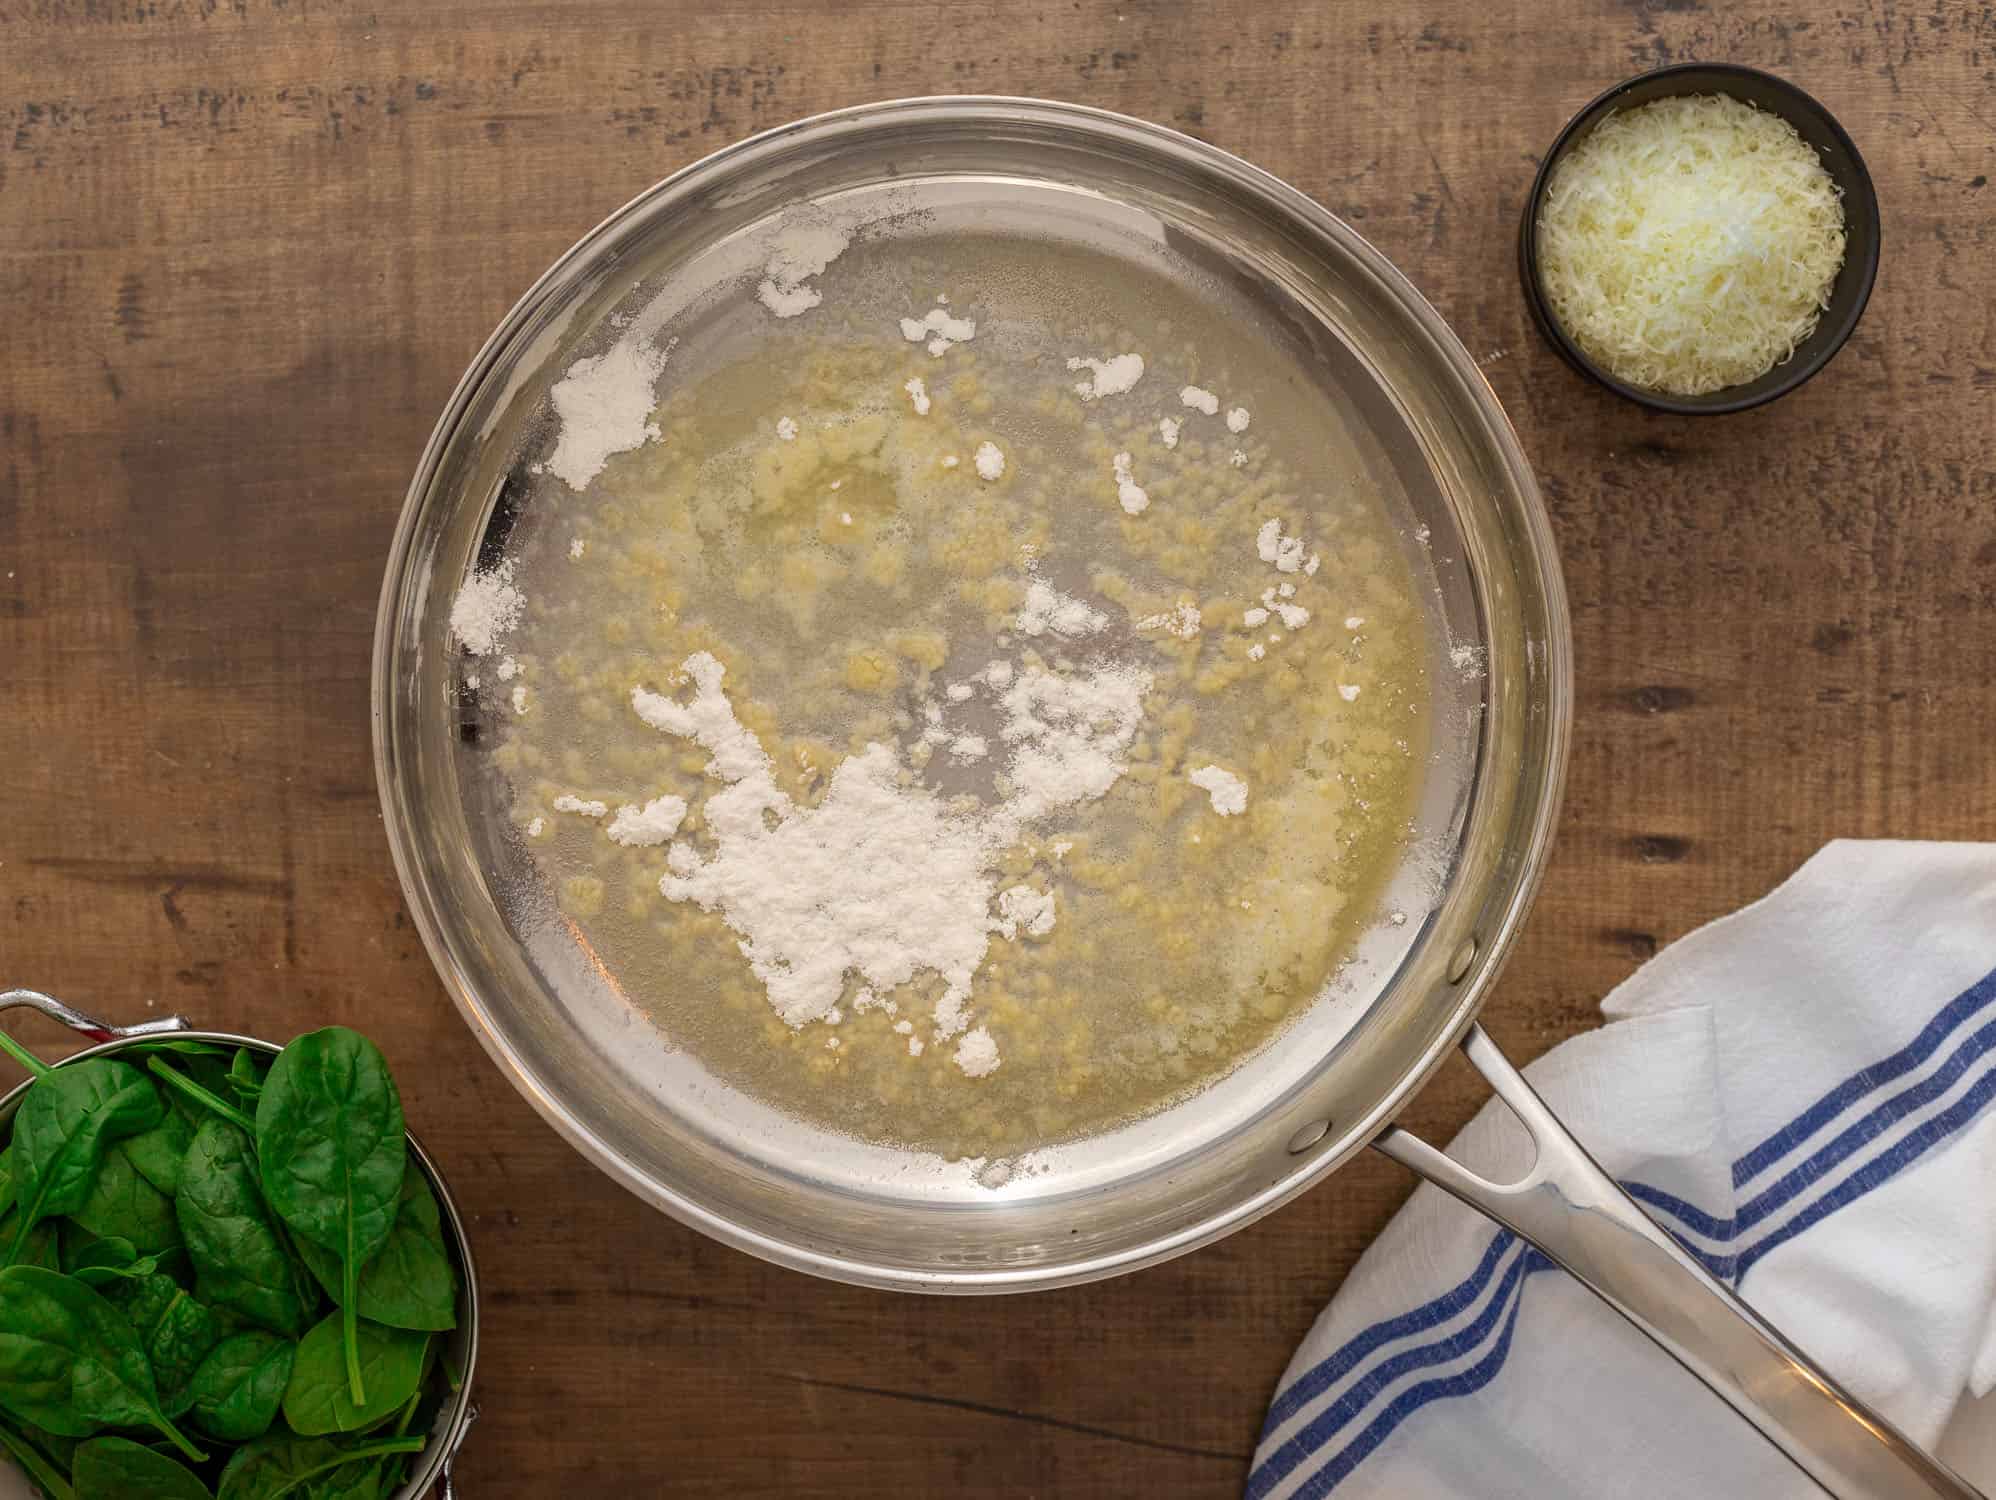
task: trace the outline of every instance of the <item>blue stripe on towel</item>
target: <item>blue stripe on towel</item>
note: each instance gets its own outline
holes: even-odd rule
[[[1322,1498],[1423,1405],[1480,1389],[1496,1377],[1507,1356],[1526,1277],[1554,1263],[1528,1245],[1509,1267],[1487,1308],[1455,1335],[1398,1352],[1362,1377],[1345,1395],[1254,1466],[1248,1479],[1248,1500],[1259,1500],[1320,1452],[1401,1374],[1473,1352],[1503,1319],[1494,1347],[1479,1362],[1453,1376],[1419,1382],[1392,1399],[1366,1427],[1310,1474],[1295,1495]],[[1974,1032],[1934,1073],[1874,1107],[1729,1218],[1719,1218],[1672,1194],[1637,1181],[1622,1183],[1631,1196],[1705,1238],[1726,1246],[1779,1211],[1895,1125],[1945,1094],[1996,1046],[1996,1023]],[[1996,1095],[1996,1068],[1989,1069],[1950,1107],[1935,1114],[1744,1250],[1715,1253],[1671,1231],[1682,1246],[1722,1280],[1737,1282],[1759,1260],[1824,1218],[1879,1187],[1976,1118]],[[1735,1188],[1745,1185],[1865,1098],[1926,1063],[1963,1025],[1996,1002],[1996,969],[1944,1006],[1911,1043],[1828,1091],[1801,1115],[1738,1159],[1731,1170]],[[1263,1430],[1263,1440],[1384,1345],[1399,1337],[1428,1331],[1475,1305],[1518,1237],[1500,1230],[1468,1277],[1419,1308],[1369,1325],[1277,1394]]]
[[[1407,1373],[1460,1358],[1481,1346],[1503,1318],[1532,1252],[1525,1246],[1527,1253],[1512,1257],[1492,1296],[1478,1316],[1445,1338],[1405,1348],[1369,1369],[1339,1397],[1283,1443],[1251,1472],[1247,1492],[1248,1500],[1258,1500],[1361,1413],[1392,1383]],[[1493,1238],[1491,1249],[1523,1245],[1512,1232],[1502,1231]]]
[[[1996,970],[1991,971],[1940,1011],[1916,1037],[1902,1049],[1861,1070],[1825,1094],[1805,1112],[1734,1162],[1732,1174],[1735,1189],[1742,1188],[1760,1173],[1843,1112],[1857,1100],[1920,1066],[1964,1021],[1996,1001]]]
[[[1622,1182],[1623,1189],[1639,1202],[1668,1214],[1699,1235],[1723,1242],[1731,1239],[1735,1232],[1735,1221],[1712,1216],[1688,1201],[1639,1181]]]
[[[1491,1352],[1474,1365],[1451,1376],[1423,1382],[1400,1393],[1364,1430],[1294,1491],[1293,1500],[1321,1500],[1411,1416],[1434,1401],[1469,1395],[1493,1381],[1507,1358],[1522,1302],[1522,1284],[1514,1296],[1500,1334]],[[1553,1265],[1539,1251],[1527,1249],[1524,1272],[1529,1275]]]
[[[1737,1235],[1767,1220],[1806,1189],[1904,1119],[1948,1093],[1980,1058],[1996,1046],[1996,1019],[1973,1034],[1934,1072],[1897,1094],[1854,1123],[1756,1197],[1738,1207],[1735,1217]]]
[[[1671,1230],[1678,1242],[1717,1278],[1736,1285],[1760,1259],[1822,1219],[1892,1179],[1900,1171],[1973,1120],[1996,1094],[1996,1067],[1982,1074],[1954,1104],[1935,1114],[1744,1250],[1713,1253]],[[1996,1047],[1996,1025],[1965,1042],[1943,1070],[1849,1129],[1859,1140],[1847,1149],[1824,1148],[1824,1163],[1795,1182],[1781,1200],[1750,1216],[1744,1212],[1733,1222],[1718,1220],[1677,1197],[1637,1181],[1622,1182],[1624,1189],[1639,1202],[1676,1218],[1707,1238],[1730,1243],[1826,1177],[1832,1168],[1924,1104],[1942,1096],[1965,1075],[1971,1064]],[[1918,1099],[1901,1102],[1917,1092]]]
[[[1996,1068],[1989,1069],[1954,1105],[1930,1118],[1888,1150],[1868,1162],[1739,1255],[1737,1277],[1741,1277],[1761,1258],[1840,1208],[1870,1193],[1974,1119],[1996,1094]]]
[[[1703,1236],[1723,1242],[1730,1240],[1734,1233],[1732,1221],[1716,1219],[1681,1198],[1636,1180],[1619,1180],[1619,1185],[1637,1202],[1673,1217]],[[1690,1239],[1666,1222],[1663,1227],[1679,1245],[1711,1274],[1722,1281],[1731,1281],[1734,1275],[1736,1258],[1732,1253],[1711,1251]]]
[[[1721,1219],[1680,1198],[1637,1181],[1622,1184],[1634,1198],[1707,1239],[1727,1245],[1781,1211],[1867,1146],[1929,1104],[1949,1093],[1977,1062],[1996,1049],[1996,1019],[1970,1034],[1933,1072],[1889,1098],[1851,1124],[1756,1197],[1740,1207],[1732,1219]],[[1680,1243],[1722,1279],[1736,1281],[1765,1251],[1756,1251],[1745,1257],[1711,1252],[1679,1235]],[[1959,1009],[1962,999],[1989,988],[1996,977],[1996,970],[1948,1007],[1961,1022],[1978,1012]],[[1890,1160],[1894,1153],[1886,1152],[1878,1160]]]
[[[1672,1194],[1634,1180],[1622,1184],[1634,1199],[1708,1240],[1727,1245],[1774,1216],[1856,1154],[1927,1105],[1947,1095],[1983,1057],[1996,1050],[1996,1020],[1971,1034],[1936,1070],[1860,1118],[1727,1219],[1721,1219]],[[1764,1251],[1750,1252],[1746,1257],[1710,1251],[1679,1234],[1680,1243],[1719,1278],[1735,1282]],[[1893,1158],[1889,1151],[1876,1159],[1882,1162]]]
[[[1368,1326],[1277,1395],[1262,1433],[1264,1437],[1351,1370],[1360,1360],[1384,1343],[1407,1334],[1423,1332],[1440,1324],[1472,1304],[1494,1273],[1500,1256],[1517,1238],[1505,1230],[1493,1239],[1476,1268],[1460,1283],[1429,1302],[1409,1312]]]

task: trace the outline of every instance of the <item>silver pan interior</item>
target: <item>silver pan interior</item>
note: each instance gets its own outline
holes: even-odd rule
[[[444,982],[482,1043],[537,1109],[595,1163],[663,1211],[742,1249],[816,1274],[916,1291],[1003,1291],[1084,1281],[1154,1262],[1230,1232],[1302,1190],[1373,1137],[1468,1024],[1528,905],[1557,807],[1569,715],[1569,643],[1563,591],[1540,499],[1511,429],[1464,349],[1413,287],[1344,224],[1258,169],[1178,134],[1111,114],[1033,100],[934,99],[865,106],[770,132],[713,156],[639,197],[586,237],[530,290],[479,354],[440,420],[412,484],[386,572],[374,662],[375,748],[386,823],[408,901]],[[544,436],[549,387],[574,360],[600,349],[612,314],[645,305],[681,340],[698,339],[754,290],[756,231],[805,202],[879,225],[910,220],[1066,238],[1161,269],[1228,299],[1336,394],[1371,441],[1437,622],[1435,744],[1411,851],[1387,898],[1413,920],[1378,923],[1320,997],[1285,1033],[1218,1083],[1157,1115],[1005,1165],[1008,1171],[858,1143],[769,1110],[663,1042],[573,945],[518,843],[507,838],[473,710],[455,695],[446,623],[454,592],[482,554],[488,564],[536,524],[509,497],[507,477]],[[1466,673],[1443,658],[1462,645],[1487,669]]]

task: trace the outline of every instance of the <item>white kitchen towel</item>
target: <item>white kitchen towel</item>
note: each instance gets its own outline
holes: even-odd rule
[[[1833,842],[1770,896],[1671,945],[1607,997],[1604,1027],[1562,1044],[1524,1070],[1536,1088],[1603,1165],[1704,1263],[1854,1391],[1985,1489],[1996,1487],[1995,1397],[1996,1327],[1996,844]],[[1278,1386],[1246,1488],[1251,1500],[1303,1497],[1558,1497],[1819,1496],[1819,1490],[1711,1393],[1535,1250],[1432,1187],[1422,1186],[1367,1252],[1304,1341]],[[1450,1154],[1496,1181],[1521,1176],[1533,1157],[1524,1129],[1494,1099],[1450,1145]]]

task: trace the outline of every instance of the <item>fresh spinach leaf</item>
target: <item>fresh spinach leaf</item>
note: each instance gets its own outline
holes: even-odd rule
[[[12,1207],[15,1199],[12,1159],[13,1149],[10,1141],[4,1149],[0,1149],[0,1214]]]
[[[162,1060],[171,1062],[178,1073],[190,1079],[209,1093],[226,1099],[228,1093],[227,1050],[218,1047],[200,1054],[168,1056],[164,1054],[154,1054]],[[165,1090],[169,1108],[180,1114],[193,1125],[198,1125],[210,1113],[205,1106],[170,1086]],[[147,1064],[149,1071],[153,1059],[149,1058]]]
[[[182,1241],[171,1199],[157,1189],[136,1169],[121,1140],[106,1153],[86,1200],[69,1215],[70,1221],[94,1236],[123,1238],[131,1242],[138,1253],[165,1256],[181,1247]]]
[[[16,1266],[0,1270],[0,1406],[26,1421],[66,1436],[86,1437],[107,1426],[155,1428],[190,1458],[201,1461],[206,1457],[180,1434],[162,1409],[153,1371],[137,1332],[117,1308],[84,1283],[38,1267]]]
[[[228,1054],[229,1048],[222,1044],[192,1039],[178,1038],[169,1038],[142,1042],[131,1049],[135,1055],[174,1054],[186,1057],[220,1057]]]
[[[388,1491],[388,1463],[402,1461],[400,1454],[390,1457],[367,1458],[352,1460],[313,1481],[306,1492],[310,1500],[380,1500]]]
[[[438,1370],[447,1362],[440,1339],[433,1338],[425,1356],[423,1377],[417,1389],[398,1414],[392,1430],[396,1436],[412,1431],[432,1431],[452,1393],[447,1384],[435,1378]],[[407,1461],[399,1459],[384,1462],[384,1473],[390,1476],[385,1488],[393,1490],[392,1471],[399,1471]]]
[[[409,1431],[423,1400],[430,1373],[435,1363],[435,1343],[433,1340],[425,1354],[423,1375],[418,1387],[404,1404],[398,1416],[393,1431],[398,1436]]]
[[[158,1124],[122,1141],[123,1150],[143,1177],[163,1194],[172,1198],[179,1190],[179,1182],[185,1155],[193,1135],[193,1121],[171,1109],[164,1111]]]
[[[335,1312],[316,1325],[301,1339],[283,1403],[284,1416],[293,1431],[305,1436],[359,1431],[395,1413],[419,1386],[425,1371],[425,1353],[430,1338],[421,1332],[387,1328],[361,1319],[357,1324],[357,1347],[367,1400],[353,1402],[343,1360],[346,1345],[341,1316]]]
[[[71,1252],[65,1243],[63,1271],[99,1289],[119,1281],[145,1279],[158,1271],[158,1256],[139,1256],[131,1242],[119,1237],[95,1238]]]
[[[16,1263],[41,1267],[61,1271],[58,1221],[45,1219],[29,1230],[24,1240],[19,1239],[20,1213],[17,1207],[0,1217],[0,1244],[14,1246],[19,1241],[15,1256]]]
[[[108,1298],[124,1312],[151,1364],[161,1408],[169,1418],[179,1418],[192,1402],[189,1390],[193,1375],[204,1358],[221,1341],[225,1331],[215,1312],[164,1275],[156,1274],[134,1281],[125,1282],[107,1291]]]
[[[10,1034],[0,1031],[0,1050],[10,1055],[18,1062],[36,1079],[45,1077],[54,1071],[54,1066],[45,1062],[30,1052]]]
[[[74,1450],[80,1440],[75,1437],[57,1434],[34,1424],[22,1422],[17,1427],[19,1434],[29,1442],[63,1474],[68,1474]]]
[[[100,1265],[128,1265],[137,1258],[137,1251],[130,1241],[118,1236],[97,1236],[83,1229],[72,1221],[63,1221],[59,1269],[65,1274],[74,1274],[79,1266]]]
[[[127,1266],[109,1265],[84,1265],[69,1274],[100,1290],[123,1281],[140,1280],[157,1273],[157,1257],[144,1257]]]
[[[0,1441],[47,1500],[75,1500],[75,1493],[62,1473],[24,1434],[14,1432],[4,1424],[0,1424]]]
[[[208,1435],[229,1442],[244,1442],[262,1436],[275,1420],[291,1376],[297,1345],[268,1332],[253,1328],[228,1336],[211,1351],[196,1371],[190,1388],[192,1421]]]
[[[261,1064],[259,1055],[246,1048],[238,1047],[229,1067],[228,1082],[238,1098],[248,1104],[254,1104],[261,1095],[266,1070]]]
[[[315,1287],[264,1203],[248,1135],[221,1119],[209,1119],[196,1132],[187,1155],[180,1193],[175,1203],[177,1219],[195,1269],[200,1297],[213,1305],[233,1309],[256,1324],[295,1339],[309,1326],[318,1302]]]
[[[190,1101],[209,1113],[236,1125],[248,1134],[255,1130],[254,1121],[218,1093],[173,1067],[163,1058],[155,1056],[148,1061],[148,1070],[184,1099]]]
[[[80,1444],[75,1453],[72,1473],[76,1500],[185,1500],[214,1500],[209,1489],[193,1472],[173,1458],[120,1436],[105,1436]]]
[[[136,1249],[122,1237],[97,1236],[70,1221],[63,1221],[60,1239],[61,1248],[59,1269],[65,1274],[74,1274],[79,1264],[127,1264],[137,1257]]]
[[[410,1454],[422,1451],[426,1440],[415,1436],[391,1438],[344,1445],[327,1438],[300,1438],[287,1433],[272,1432],[240,1449],[224,1468],[216,1494],[220,1500],[302,1500],[312,1480],[361,1460],[394,1454]]]
[[[269,1070],[257,1108],[256,1141],[265,1196],[297,1235],[339,1255],[342,1263],[342,1311],[349,1397],[355,1407],[371,1404],[364,1380],[357,1328],[359,1272],[386,1241],[395,1221],[407,1156],[402,1107],[386,1061],[373,1043],[349,1029],[334,1027],[300,1036],[285,1047]]]
[[[439,1207],[421,1167],[411,1159],[405,1170],[395,1222],[382,1248],[363,1268],[358,1279],[358,1316],[387,1326],[440,1332],[456,1327],[457,1278],[444,1237]],[[300,1254],[328,1295],[339,1305],[344,1292],[340,1257],[306,1240],[299,1245]]]
[[[165,1107],[155,1087],[133,1067],[111,1059],[93,1058],[56,1069],[36,1079],[21,1100],[12,1134],[16,1203],[21,1218],[5,1259],[10,1265],[17,1259],[27,1234],[41,1219],[72,1213],[87,1200],[104,1157],[113,1142],[156,1125]]]

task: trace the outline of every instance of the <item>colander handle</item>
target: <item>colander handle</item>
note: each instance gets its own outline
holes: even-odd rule
[[[1854,1397],[1708,1272],[1636,1204],[1595,1161],[1479,1026],[1472,1025],[1463,1041],[1464,1052],[1531,1135],[1538,1155],[1529,1173],[1511,1184],[1492,1183],[1401,1128],[1392,1127],[1372,1143],[1377,1149],[1535,1245],[1685,1366],[1837,1500],[1983,1500],[1982,1495]]]
[[[77,1011],[48,995],[36,990],[18,988],[0,992],[0,1011],[23,1007],[36,1010],[96,1043],[180,1032],[190,1029],[187,1021],[176,1014],[128,1026],[115,1026]]]
[[[464,1421],[455,1436],[433,1492],[433,1500],[461,1500],[456,1486],[454,1472],[455,1464],[471,1427],[478,1419],[480,1413],[477,1404],[473,1402],[467,1406]]]

